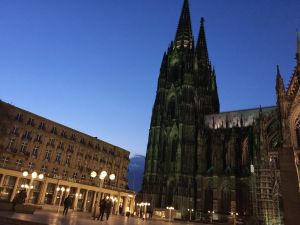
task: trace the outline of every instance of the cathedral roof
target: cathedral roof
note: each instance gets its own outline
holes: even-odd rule
[[[242,127],[251,126],[255,120],[259,117],[260,113],[264,115],[268,115],[276,110],[277,106],[272,106],[268,107],[262,107],[234,111],[223,112],[216,114],[205,115],[205,123],[206,127],[211,128],[220,128],[225,127],[229,128],[237,126]]]

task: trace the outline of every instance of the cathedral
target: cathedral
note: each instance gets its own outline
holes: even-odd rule
[[[294,224],[292,216],[300,213],[299,194],[299,183],[300,153],[299,149],[300,141],[300,42],[298,37],[297,42],[296,66],[290,84],[285,88],[278,66],[276,81],[277,105],[272,107],[261,107],[236,111],[220,112],[220,108],[216,78],[216,73],[209,58],[205,34],[204,19],[201,18],[199,34],[196,43],[193,37],[188,0],[184,1],[175,37],[164,54],[161,65],[149,132],[144,176],[141,194],[142,200],[149,202],[154,210],[164,209],[169,206],[173,206],[181,218],[188,214],[188,210],[194,209],[194,218],[201,218],[212,211],[215,219],[221,219],[233,212],[245,217],[254,217],[263,224]]]

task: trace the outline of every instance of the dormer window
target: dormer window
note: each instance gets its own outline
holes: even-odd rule
[[[45,123],[43,122],[41,122],[39,126],[39,129],[45,130]]]
[[[57,134],[57,128],[55,127],[53,127],[51,131],[52,134]]]
[[[18,113],[16,117],[16,120],[19,121],[23,121],[23,115],[20,113]]]
[[[28,125],[34,126],[34,119],[33,118],[29,118],[27,122],[27,126]]]

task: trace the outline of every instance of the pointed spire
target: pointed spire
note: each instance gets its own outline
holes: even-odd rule
[[[212,91],[213,109],[213,113],[219,113],[220,109],[220,105],[219,101],[218,92],[217,86],[216,77],[215,69],[213,68],[211,77]]]
[[[193,37],[191,23],[189,5],[188,0],[184,0],[183,8],[182,9],[180,18],[177,29],[175,40],[175,47],[180,48],[181,46],[186,47],[193,48]]]
[[[277,65],[277,69],[276,84],[276,89],[277,95],[281,95],[285,93],[284,86],[284,84],[281,74],[280,75],[279,65]]]
[[[202,64],[207,65],[209,64],[209,59],[207,47],[205,31],[204,26],[204,19],[202,16],[200,24],[200,29],[197,43],[196,52],[198,59]]]

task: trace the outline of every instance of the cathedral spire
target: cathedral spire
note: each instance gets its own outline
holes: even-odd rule
[[[209,65],[209,59],[207,47],[205,32],[204,25],[204,19],[202,16],[201,21],[201,22],[199,34],[197,43],[196,52],[198,59],[199,60],[201,64],[208,65]]]
[[[184,47],[193,48],[193,37],[191,23],[189,5],[188,0],[184,0],[183,8],[182,9],[180,18],[177,29],[175,40],[175,47],[179,48],[183,46]]]
[[[284,84],[282,77],[280,73],[279,67],[277,64],[277,69],[276,84],[276,91],[278,96],[284,95],[285,91]]]

